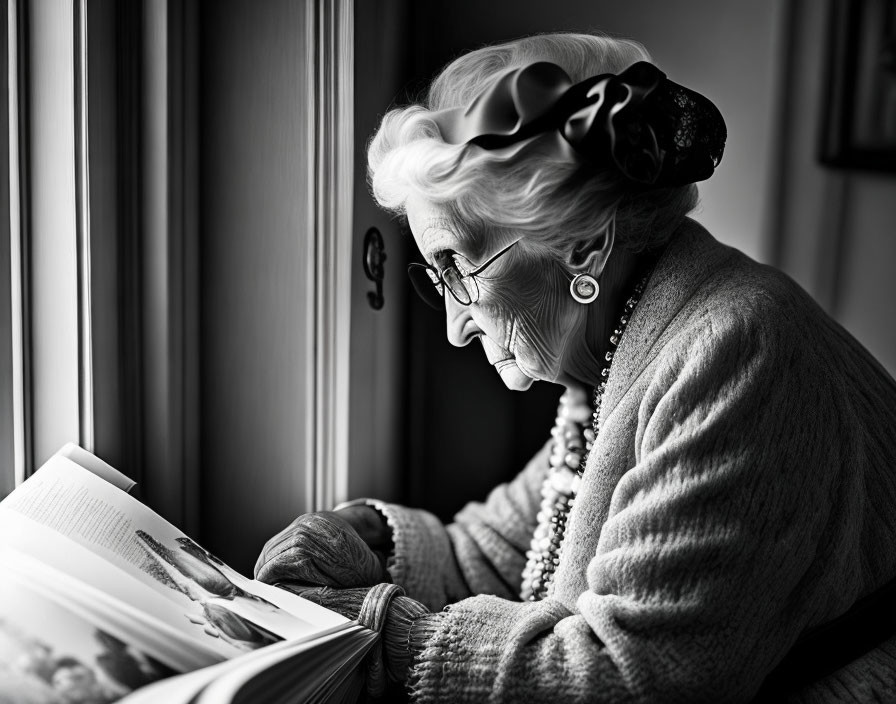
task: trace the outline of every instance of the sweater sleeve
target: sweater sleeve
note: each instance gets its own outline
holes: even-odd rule
[[[366,503],[381,512],[392,531],[394,550],[386,565],[393,581],[403,587],[408,595],[434,610],[474,594],[494,594],[509,599],[518,599],[521,576],[539,508],[541,484],[547,471],[550,446],[549,441],[513,480],[492,490],[484,502],[472,502],[464,507],[446,527],[430,512],[371,499],[362,499],[341,505],[336,509],[355,503]]]
[[[748,701],[808,623],[832,607],[817,592],[816,554],[830,516],[834,472],[820,470],[836,456],[837,428],[828,426],[823,410],[833,405],[822,379],[809,380],[806,362],[794,355],[794,346],[742,321],[719,325],[715,320],[702,332],[665,349],[653,371],[638,409],[635,461],[616,486],[594,557],[587,566],[588,589],[577,599],[575,614],[551,599],[535,603],[512,603],[489,595],[470,598],[419,622],[417,631],[428,634],[417,650],[409,684],[417,702],[580,702],[707,702]]]

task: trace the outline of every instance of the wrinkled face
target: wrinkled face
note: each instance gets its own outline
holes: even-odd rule
[[[584,324],[585,306],[576,303],[569,294],[570,275],[560,262],[535,252],[522,241],[475,277],[480,299],[468,306],[461,305],[446,291],[447,338],[454,345],[462,347],[478,337],[488,360],[496,369],[507,387],[514,390],[526,390],[534,380],[562,381],[565,362],[573,351],[571,346],[582,337],[573,334]],[[443,209],[420,199],[410,199],[407,204],[408,219],[416,243],[425,261],[441,270],[447,259],[456,254],[471,263],[475,268],[515,241],[519,236],[500,241],[478,239],[476,233],[461,234],[452,231]]]

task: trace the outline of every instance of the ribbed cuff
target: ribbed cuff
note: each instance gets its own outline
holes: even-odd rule
[[[488,641],[494,626],[475,612],[468,612],[461,606],[459,610],[449,607],[441,613],[423,617],[414,622],[410,635],[410,648],[413,660],[407,679],[407,688],[412,702],[419,704],[441,701],[486,701],[492,689],[500,661],[500,653],[496,652],[495,643]]]
[[[421,692],[420,682],[421,676],[426,666],[422,664],[422,655],[435,641],[448,615],[447,610],[439,613],[428,614],[414,620],[409,630],[407,648],[409,656],[409,668],[406,680],[406,688],[412,701],[418,701],[417,696]]]
[[[481,595],[453,604],[440,613],[428,615],[414,621],[410,635],[410,649],[414,659],[408,677],[407,688],[415,704],[442,702],[462,703],[489,701],[497,691],[501,692],[500,701],[545,701],[544,691],[551,691],[552,685],[543,679],[555,668],[562,668],[562,662],[547,659],[537,652],[539,639],[532,637],[539,632],[548,632],[562,619],[571,614],[567,609],[553,600],[538,602],[514,602],[488,595]],[[557,682],[556,692],[563,691],[562,683]]]
[[[429,642],[435,635],[438,631],[445,617],[446,612],[434,613],[436,614],[429,613],[415,619],[410,626],[408,638],[408,652],[412,658],[416,658],[418,654],[424,650]]]
[[[386,565],[393,582],[403,587],[407,595],[421,602],[432,611],[440,610],[448,602],[469,593],[461,581],[456,568],[456,562],[448,536],[443,525],[434,515],[422,510],[413,509],[372,499],[359,499],[338,505],[334,511],[348,506],[361,504],[370,506],[382,514],[392,531],[394,550]]]
[[[393,681],[402,682],[406,680],[413,658],[411,642],[415,622],[428,618],[429,613],[423,605],[412,599],[405,597],[398,597],[393,602],[383,634],[383,644],[386,655],[386,664],[390,677]]]

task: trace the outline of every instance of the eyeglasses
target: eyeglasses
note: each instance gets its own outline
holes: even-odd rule
[[[436,256],[441,272],[436,267],[423,263],[413,263],[408,266],[408,275],[419,296],[429,305],[437,310],[444,310],[444,293],[446,288],[458,303],[467,307],[479,300],[479,290],[475,277],[508,251],[520,241],[518,240],[503,249],[477,268],[462,255],[452,252],[441,252]]]

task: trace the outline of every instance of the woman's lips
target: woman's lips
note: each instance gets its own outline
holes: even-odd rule
[[[489,363],[493,365],[500,370],[501,367],[506,365],[515,361],[513,354],[508,350],[499,346],[487,337],[483,335],[479,338]]]
[[[495,368],[504,383],[509,389],[521,391],[528,389],[533,382],[533,378],[529,377],[520,369],[512,352],[498,345],[482,334],[480,339],[488,360]]]

